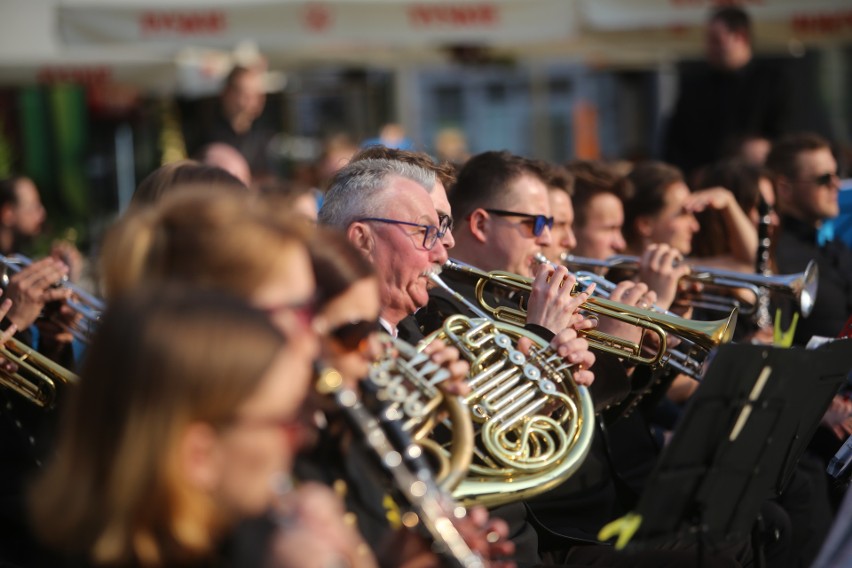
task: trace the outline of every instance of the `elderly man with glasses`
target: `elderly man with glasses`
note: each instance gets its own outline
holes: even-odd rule
[[[833,155],[828,141],[816,135],[804,133],[789,135],[775,142],[766,163],[775,176],[776,208],[781,216],[780,233],[775,247],[778,272],[782,274],[802,272],[811,259],[816,259],[819,269],[819,289],[814,308],[810,316],[799,321],[793,343],[804,344],[814,335],[834,337],[840,332],[846,320],[852,313],[852,252],[840,239],[829,239],[818,233],[823,222],[839,214],[838,196],[839,190],[838,164]]]
[[[381,311],[381,323],[389,333],[396,337],[399,323],[428,302],[429,273],[439,269],[448,257],[443,241],[446,229],[439,217],[426,189],[435,185],[435,174],[415,166],[396,161],[367,159],[352,163],[336,176],[325,198],[319,217],[320,223],[343,230],[348,238],[375,266],[380,279]]]
[[[342,230],[350,240],[375,267],[379,279],[381,300],[380,323],[387,332],[397,336],[403,323],[428,301],[428,276],[447,260],[448,229],[452,221],[448,204],[442,202],[443,188],[437,195],[438,206],[448,209],[439,216],[435,204],[436,172],[398,160],[362,158],[350,163],[335,176],[319,214],[320,223]],[[492,554],[512,554],[516,547],[504,539],[507,534],[514,538],[520,533],[534,537],[527,551],[520,550],[521,558],[537,560],[535,534],[525,520],[525,508],[518,504],[507,527],[502,520],[485,521],[487,513],[480,509],[471,514],[485,530],[478,538],[487,533]],[[446,359],[455,369],[448,351],[458,358],[458,350],[446,346],[442,351],[433,352],[433,360]],[[413,342],[423,336],[413,337],[409,331],[417,327],[409,324],[405,338]]]

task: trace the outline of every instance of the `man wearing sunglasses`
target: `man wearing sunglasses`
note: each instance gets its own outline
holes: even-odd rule
[[[569,292],[574,281],[564,267],[538,266],[531,257],[551,244],[553,220],[550,213],[547,179],[548,167],[505,152],[488,152],[473,157],[462,169],[449,197],[455,214],[460,221],[454,232],[456,246],[452,252],[455,258],[486,270],[503,270],[529,277],[536,275],[530,300],[526,328],[546,339],[560,342],[559,336],[576,337],[571,325],[577,321],[572,317],[578,305],[586,299],[585,294],[572,298]],[[555,490],[529,502],[526,506],[535,514],[535,523],[548,529],[539,535],[542,549],[552,551],[554,559],[564,560],[566,542],[556,535],[583,539],[589,544],[594,543],[595,536],[589,527],[605,523],[616,504],[615,485],[608,468],[603,439],[599,438],[577,474]],[[582,368],[594,362],[593,399],[603,407],[608,402],[614,402],[626,394],[628,382],[624,369],[615,357],[598,354],[597,359],[568,360],[580,364],[574,368],[574,379],[580,383],[589,371]],[[449,315],[466,312],[465,308],[441,290],[433,290],[429,307],[416,315],[427,332],[433,330]],[[469,278],[446,270],[441,277],[455,290],[475,303],[473,285]],[[606,547],[591,547],[591,556],[604,565],[611,559]],[[500,303],[499,290],[487,298],[491,305]],[[651,559],[651,564],[672,559],[656,557]],[[583,350],[575,350],[571,355],[583,358]],[[578,339],[587,351],[586,340]]]
[[[819,289],[811,316],[799,320],[793,343],[804,344],[814,335],[835,337],[852,311],[852,251],[839,239],[827,239],[817,234],[823,222],[839,214],[839,187],[838,166],[827,140],[813,134],[794,134],[775,141],[766,164],[774,174],[777,198],[776,207],[781,217],[778,241],[775,248],[778,270],[781,274],[802,272],[811,259],[816,259],[819,269]]]

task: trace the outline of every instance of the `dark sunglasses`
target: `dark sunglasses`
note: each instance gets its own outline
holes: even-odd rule
[[[543,232],[545,228],[552,229],[554,222],[554,218],[541,215],[536,215],[497,209],[485,209],[486,212],[500,216],[512,216],[524,218],[524,223],[531,225],[533,234],[536,237],[540,236]]]
[[[821,175],[820,175],[813,178],[813,182],[817,185],[821,186],[826,187],[830,186],[834,180],[839,178],[837,173],[826,173]]]
[[[829,172],[824,174],[813,177],[809,179],[800,180],[806,183],[810,182],[816,185],[824,187],[829,187],[833,181],[840,178],[839,174],[835,172]]]
[[[359,348],[362,343],[375,331],[379,330],[379,322],[376,318],[375,320],[360,320],[342,324],[332,329],[328,332],[329,336],[347,350],[353,351]]]

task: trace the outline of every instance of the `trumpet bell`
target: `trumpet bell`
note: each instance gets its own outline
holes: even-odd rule
[[[799,305],[800,311],[803,317],[808,317],[813,311],[818,289],[819,272],[817,263],[811,259],[805,271],[789,285],[794,291],[795,296]]]

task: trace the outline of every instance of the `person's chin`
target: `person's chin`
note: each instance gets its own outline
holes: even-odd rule
[[[409,295],[412,305],[411,313],[416,310],[428,305],[429,297],[426,283],[422,285],[418,284],[409,289]]]

